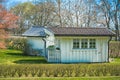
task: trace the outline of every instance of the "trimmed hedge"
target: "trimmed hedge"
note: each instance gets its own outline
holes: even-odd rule
[[[0,77],[77,77],[92,76],[120,76],[120,64],[111,65],[107,64],[66,64],[68,65],[64,64],[44,64],[38,65],[34,64],[30,65],[26,64],[28,65],[0,65]]]

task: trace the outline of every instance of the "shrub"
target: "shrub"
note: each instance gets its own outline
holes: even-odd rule
[[[25,76],[26,77],[28,77],[30,74],[30,68],[27,66],[25,66],[23,70],[24,70],[23,73]]]
[[[8,68],[11,70],[7,70],[9,71],[9,75],[8,73],[9,77],[16,77],[17,76],[16,71],[16,67],[14,66],[12,66],[12,68],[9,66]]]
[[[80,72],[79,76],[86,76],[87,72],[88,72],[87,67],[88,69],[88,65],[80,65],[80,67],[78,68],[81,68],[77,70],[80,70]]]
[[[75,77],[79,77],[80,75],[80,67],[81,69],[80,65],[75,65],[74,68]]]
[[[24,72],[24,67],[22,66],[18,67],[17,65],[16,73],[18,74],[18,77],[22,77]]]
[[[59,68],[59,76],[61,77],[65,76],[66,72],[66,66],[61,65]]]
[[[54,77],[58,77],[59,75],[59,67],[55,67],[53,70],[53,75]]]
[[[31,71],[32,78],[33,76],[34,78],[36,74],[37,75],[38,70],[37,69],[35,66]]]
[[[78,77],[83,76],[81,77],[86,76],[120,76],[120,64],[108,65],[110,64],[66,64],[68,65],[64,64],[58,64],[60,65],[55,64],[57,65],[51,64],[53,65],[46,64],[38,65],[40,64],[36,65],[38,64],[35,65],[31,64],[33,65],[26,64],[28,65],[0,65],[0,77],[30,77],[28,76],[33,77],[42,77],[44,74],[44,77],[52,77],[50,76],[55,77]]]
[[[94,69],[97,69],[93,67],[95,66],[88,66],[88,70],[87,74],[90,76],[95,76],[96,74],[96,70]]]
[[[72,77],[73,72],[73,68],[71,64],[70,66],[67,66],[66,69],[66,73],[67,77]]]
[[[113,76],[120,76],[120,65],[111,65],[113,66],[109,66],[110,71],[110,75]]]
[[[49,66],[45,66],[44,68],[44,72],[46,77],[50,77],[53,73],[53,69],[56,67],[52,67],[50,64]]]
[[[23,54],[26,55],[27,54],[26,50],[27,52],[26,48],[28,47],[27,40],[26,38],[20,37],[12,37],[14,38],[9,38],[6,40],[7,46],[5,46],[9,49],[19,50],[23,51]]]
[[[43,69],[42,68],[38,69],[38,71],[37,76],[40,77],[43,75]]]
[[[7,45],[8,43],[7,48],[9,49],[13,49],[20,50],[24,51],[25,49],[26,44],[27,46],[27,42],[26,38],[18,37],[13,38],[15,37],[11,38],[8,38],[6,41]]]
[[[120,57],[120,41],[112,41],[111,43],[110,41],[109,47],[109,51],[110,57],[114,58],[119,57]]]

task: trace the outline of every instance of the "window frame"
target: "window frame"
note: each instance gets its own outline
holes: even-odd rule
[[[94,38],[84,38],[78,39],[80,38],[74,38],[72,42],[73,45],[72,46],[73,49],[96,49],[97,45],[96,47],[97,42],[96,44],[96,39]]]
[[[96,39],[89,39],[89,48],[92,49],[96,49]]]
[[[88,47],[89,39],[84,38],[82,39],[81,40],[81,49],[88,49]]]
[[[80,39],[76,38],[77,39],[73,39],[73,49],[80,49]]]

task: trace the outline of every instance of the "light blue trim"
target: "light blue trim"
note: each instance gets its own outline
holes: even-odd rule
[[[87,49],[91,50],[89,49],[92,49],[94,50],[98,48],[72,48],[74,50],[78,50]]]

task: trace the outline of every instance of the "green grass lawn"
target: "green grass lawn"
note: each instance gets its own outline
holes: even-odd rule
[[[47,62],[43,57],[37,56],[27,56],[23,55],[21,51],[15,50],[0,50],[0,64],[35,64],[46,63]]]
[[[45,78],[34,77],[26,78],[1,78],[0,80],[120,80],[120,77],[115,77],[117,76],[113,77],[55,77],[51,78],[53,77]]]
[[[48,64],[46,60],[45,59],[45,58],[38,56],[27,56],[23,55],[21,51],[15,50],[0,50],[0,64]],[[120,64],[120,58],[115,58],[112,62],[108,63],[104,63],[107,64]]]
[[[39,63],[39,65],[44,64],[49,66],[52,65],[56,66],[54,64],[48,63],[47,62],[45,59],[45,58],[38,56],[27,56],[23,55],[21,51],[15,50],[0,50],[0,65],[6,64],[9,65],[7,64],[12,65],[12,64],[16,65],[18,64],[22,65],[26,64],[30,65],[28,64],[33,64],[34,66],[34,64],[38,65]],[[8,78],[10,77],[6,78],[0,78],[0,80],[120,80],[120,76],[115,76],[113,77],[114,76],[101,77],[103,76],[99,77],[40,77],[42,78],[38,77],[23,77],[25,76],[18,78]],[[108,63],[102,63],[102,64],[106,64],[110,65],[109,64],[113,65],[116,64],[120,64],[120,58],[115,58],[112,62]],[[93,63],[95,64],[99,64],[101,63]],[[61,65],[63,64],[58,64]],[[69,65],[68,63],[67,65]],[[82,65],[81,63],[80,65]]]
[[[109,63],[113,64],[120,64],[120,58],[114,58],[112,62]]]

